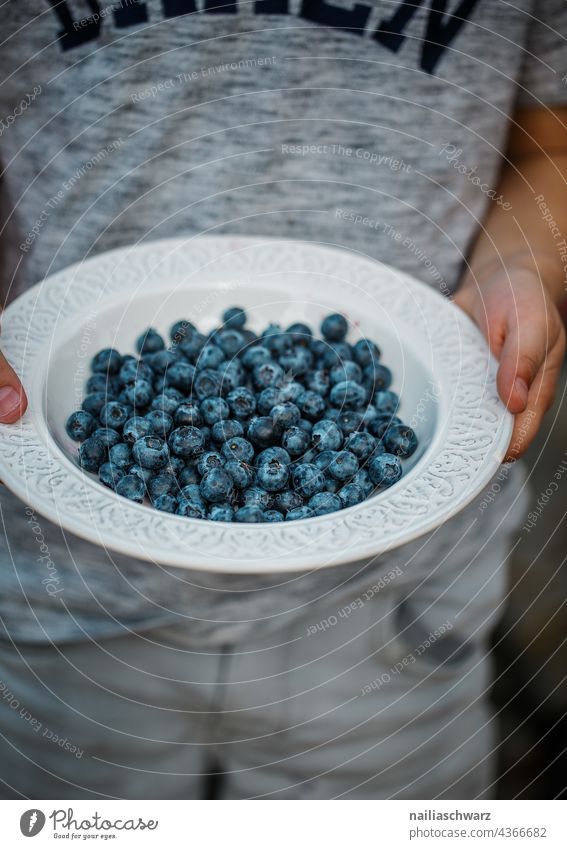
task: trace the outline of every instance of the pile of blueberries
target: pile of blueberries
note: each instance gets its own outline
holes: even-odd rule
[[[391,371],[381,363],[378,345],[364,338],[351,345],[346,340],[349,325],[341,314],[331,314],[322,321],[320,339],[303,323],[294,323],[285,330],[273,323],[258,336],[246,327],[245,310],[234,306],[223,313],[221,326],[204,335],[189,321],[177,321],[171,329],[171,345],[151,327],[137,339],[138,358],[108,347],[95,355],[82,409],[72,413],[65,424],[68,435],[79,443],[78,464],[118,494],[139,503],[147,497],[156,509],[188,517],[228,522],[273,522],[316,517],[358,504],[380,488],[392,486],[402,475],[401,459],[410,457],[417,448],[416,433],[396,416],[400,398],[390,390]]]

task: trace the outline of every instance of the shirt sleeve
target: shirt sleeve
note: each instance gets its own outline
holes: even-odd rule
[[[527,37],[524,47],[524,57],[518,81],[518,91],[517,104],[521,106],[556,105],[567,105],[567,0],[534,0],[527,28]]]

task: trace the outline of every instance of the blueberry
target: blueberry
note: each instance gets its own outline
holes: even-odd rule
[[[182,353],[193,363],[197,360],[200,352],[206,343],[207,341],[206,337],[202,334],[196,331],[194,331],[179,341],[178,346]]]
[[[241,460],[247,463],[251,462],[254,456],[254,449],[252,444],[246,439],[242,437],[235,437],[222,444],[221,451],[224,457],[228,460],[236,459],[237,460]]]
[[[173,387],[166,387],[160,394],[155,397],[151,403],[151,409],[165,412],[170,415],[174,415],[178,407],[181,403],[184,397],[181,392]]]
[[[363,375],[361,367],[353,361],[346,361],[333,367],[330,372],[330,382],[333,385],[347,381],[353,381],[356,383],[361,383]]]
[[[231,476],[235,488],[239,490],[245,489],[252,484],[253,476],[253,470],[248,464],[241,460],[232,459],[225,462],[224,467],[225,471]]]
[[[223,420],[213,424],[211,431],[212,438],[217,444],[225,442],[235,437],[242,437],[244,434],[244,429],[240,421],[229,419]]]
[[[314,447],[319,451],[338,451],[342,446],[344,438],[343,434],[337,424],[327,419],[322,419],[314,425],[312,430],[311,441]]]
[[[119,372],[122,364],[122,358],[119,352],[113,348],[107,348],[98,352],[94,357],[91,363],[91,369],[93,373],[116,374]]]
[[[237,419],[247,419],[254,414],[256,407],[256,398],[250,390],[244,387],[238,387],[231,391],[227,397],[228,406],[233,416]]]
[[[244,352],[241,358],[243,366],[248,370],[252,370],[259,365],[265,363],[272,361],[272,356],[270,351],[265,345],[253,345]]]
[[[316,369],[308,373],[306,381],[307,388],[323,397],[324,397],[328,394],[331,384],[329,371],[326,369]]]
[[[289,489],[276,493],[274,497],[274,508],[285,514],[289,511],[297,508],[303,506],[303,500],[299,493]]]
[[[255,486],[247,488],[243,492],[244,502],[245,506],[256,506],[263,510],[267,509],[271,509],[273,501],[272,495],[262,488],[260,487]]]
[[[363,338],[356,342],[353,347],[353,352],[354,358],[358,365],[363,368],[375,361],[379,360],[381,354],[379,349],[373,341]]]
[[[225,461],[223,456],[219,453],[215,451],[210,451],[202,453],[197,462],[196,467],[200,475],[205,475],[206,473],[214,468],[219,468],[223,466]]]
[[[373,361],[363,368],[363,379],[364,385],[368,387],[372,393],[379,391],[388,389],[392,380],[392,375],[390,369],[377,362]]]
[[[289,471],[288,466],[275,458],[259,466],[257,472],[257,480],[260,486],[269,492],[274,492],[281,491],[285,489],[289,480]]]
[[[203,423],[203,418],[200,407],[193,402],[186,402],[178,405],[174,413],[174,421],[177,426],[186,425],[190,425],[196,427],[200,427]]]
[[[353,432],[360,429],[362,422],[362,415],[360,412],[352,410],[338,410],[336,413],[336,423],[342,431],[345,436],[347,436]],[[328,412],[326,417],[330,418],[330,413]]]
[[[109,461],[116,467],[126,470],[133,462],[130,445],[124,442],[120,442],[110,447],[109,452]]]
[[[351,482],[341,488],[338,493],[339,498],[343,508],[350,507],[360,503],[365,500],[365,491],[358,484]]]
[[[179,486],[182,488],[192,484],[199,484],[200,480],[200,476],[196,466],[192,464],[187,464],[178,474],[178,478]]]
[[[416,450],[418,443],[416,435],[412,428],[404,424],[393,424],[388,427],[384,434],[383,439],[386,451],[399,457],[406,458],[410,457]]]
[[[178,360],[180,355],[177,351],[164,350],[144,355],[144,360],[150,367],[155,374],[160,375],[164,375],[167,370]]]
[[[264,518],[264,511],[259,506],[253,505],[246,505],[239,508],[234,515],[234,521],[242,523],[251,523],[262,522]]]
[[[347,321],[343,315],[336,313],[327,316],[321,324],[321,332],[324,338],[329,341],[341,341],[345,339],[348,329],[348,325]]]
[[[152,429],[151,424],[146,417],[135,416],[128,419],[124,424],[122,431],[123,440],[128,443],[132,444],[143,437],[152,434]]]
[[[373,484],[385,487],[388,487],[396,483],[402,475],[402,467],[399,458],[391,454],[386,453],[373,458],[369,465],[369,476]]]
[[[145,494],[145,483],[143,479],[137,475],[130,473],[121,478],[116,485],[116,490],[117,494],[135,502],[142,502]]]
[[[75,441],[82,441],[92,434],[96,427],[96,420],[90,413],[85,410],[79,410],[72,413],[68,418],[65,427],[68,436]]]
[[[137,464],[133,464],[128,470],[128,475],[135,475],[141,479],[144,484],[144,488],[151,477],[153,473],[151,469],[144,468]]]
[[[261,391],[256,399],[256,405],[259,416],[268,416],[271,409],[283,400],[282,395],[281,388],[275,386],[271,386]]]
[[[298,397],[305,391],[305,387],[300,382],[293,380],[285,380],[279,388],[279,396],[274,404],[287,401],[295,403]]]
[[[302,463],[294,466],[292,477],[294,489],[305,498],[309,498],[319,492],[323,491],[325,487],[325,479],[323,474],[314,464]]]
[[[310,444],[310,434],[304,429],[298,426],[294,426],[284,431],[281,438],[282,446],[291,456],[296,457],[302,456],[307,450]]]
[[[136,348],[139,353],[150,353],[165,349],[165,342],[161,335],[154,329],[150,327],[142,334],[138,338],[136,342]]]
[[[199,354],[199,356],[196,364],[199,369],[209,368],[216,369],[225,359],[224,353],[218,345],[209,343],[203,347]]]
[[[125,387],[121,394],[121,398],[128,404],[133,407],[147,407],[150,403],[154,394],[153,388],[151,383],[144,379],[140,378]]]
[[[170,338],[174,344],[178,344],[185,339],[190,337],[194,333],[196,332],[196,328],[190,321],[183,319],[175,322],[170,329]]]
[[[309,518],[313,518],[315,514],[312,509],[305,505],[303,505],[298,507],[294,508],[287,512],[285,519],[287,521],[291,521]]]
[[[262,340],[264,345],[274,354],[281,354],[289,345],[290,339],[288,335],[282,331],[280,324],[272,323],[262,332]]]
[[[273,460],[276,460],[288,466],[291,462],[291,458],[285,447],[274,446],[265,449],[258,454],[256,458],[256,467]]]
[[[310,390],[304,392],[297,398],[296,403],[299,409],[305,418],[312,421],[316,421],[320,419],[325,409],[325,402],[322,396],[315,392]]]
[[[231,329],[229,328],[219,333],[217,339],[217,343],[227,358],[231,359],[237,355],[243,348],[245,343],[242,334],[236,329]]]
[[[158,435],[165,439],[173,426],[173,420],[172,416],[162,410],[152,410],[143,417],[148,422],[150,429],[150,433]]]
[[[331,462],[334,458],[337,452],[333,450],[324,450],[316,455],[313,461],[314,465],[316,465],[322,472],[326,472]]]
[[[102,392],[93,392],[85,397],[81,405],[83,410],[91,414],[94,418],[98,418],[101,411],[106,404],[113,399],[112,393]]]
[[[267,447],[273,443],[276,437],[273,420],[267,416],[255,416],[250,422],[248,426],[247,433],[248,439],[255,445],[261,448]]]
[[[152,382],[153,372],[149,365],[132,357],[124,359],[119,374],[119,378],[120,384],[124,386],[137,380],[142,379]]]
[[[282,384],[284,376],[284,371],[280,365],[272,361],[273,362],[264,362],[259,364],[254,367],[252,374],[254,386],[257,390],[261,390],[271,386],[277,386]]]
[[[390,390],[379,390],[374,394],[373,403],[377,411],[382,414],[392,415],[396,413],[399,405],[399,398],[397,394]]]
[[[175,494],[178,489],[178,484],[174,475],[165,471],[153,475],[147,482],[147,490],[150,497],[153,501],[162,494]]]
[[[245,383],[246,379],[246,374],[244,368],[239,360],[235,359],[227,363],[220,365],[218,370],[221,377],[221,390],[222,394],[228,394],[238,387]]]
[[[178,360],[165,372],[165,381],[167,386],[171,386],[183,393],[188,393],[192,387],[195,376],[195,367],[189,363],[182,360]],[[203,397],[209,395],[216,394],[215,392],[207,392]]]
[[[386,414],[384,415],[379,415],[371,421],[368,427],[369,432],[378,439],[382,438],[387,430],[392,426],[402,424],[402,421],[395,415]]]
[[[203,400],[208,397],[218,396],[221,395],[222,385],[222,378],[218,371],[211,369],[204,369],[197,373],[193,382],[193,389],[194,393],[199,400]]]
[[[152,503],[155,508],[161,511],[173,514],[177,512],[178,502],[177,498],[172,493],[163,493],[155,498]]]
[[[294,375],[299,376],[306,374],[312,366],[313,362],[313,356],[310,350],[305,347],[294,347],[287,350],[279,356],[279,363],[285,371]]]
[[[313,338],[309,341],[308,346],[316,359],[319,360],[323,359],[324,354],[327,349],[328,345],[324,340],[320,339]]]
[[[180,488],[179,496],[179,500],[187,501],[205,507],[205,500],[202,494],[201,489],[199,484],[189,484]]]
[[[363,491],[365,499],[374,491],[374,486],[371,480],[367,469],[365,468],[359,470],[353,477],[350,483],[345,486],[357,485]]]
[[[357,457],[350,451],[343,450],[336,453],[329,465],[328,470],[329,474],[338,481],[345,481],[351,478],[358,471],[359,465]]]
[[[205,505],[179,498],[178,501],[178,505],[176,510],[176,514],[190,518],[205,519],[206,517],[206,509]]]
[[[281,435],[283,431],[297,425],[301,418],[301,414],[297,406],[293,403],[289,401],[285,401],[274,406],[270,412],[270,416],[274,424],[274,431],[277,436]]]
[[[207,518],[213,521],[233,522],[234,511],[231,505],[227,504],[219,504],[217,505],[213,505],[209,511]]]
[[[336,495],[330,492],[320,492],[311,497],[307,506],[313,511],[314,515],[319,516],[338,511],[342,508],[342,503],[340,498]]]
[[[107,462],[100,465],[98,472],[100,481],[106,486],[115,489],[118,482],[124,477],[126,473],[123,469],[111,462]]]
[[[155,470],[161,468],[167,464],[169,457],[169,453],[167,444],[165,440],[155,435],[145,436],[135,442],[132,449],[132,454],[134,459],[137,464],[144,468]]]
[[[273,509],[271,510],[264,511],[263,518],[263,522],[277,522],[284,521],[284,515],[277,510]]]
[[[171,432],[168,439],[168,443],[172,453],[178,456],[186,458],[194,457],[200,453],[205,444],[205,437],[201,429],[191,426],[180,426]]]
[[[106,450],[108,450],[113,446],[119,443],[121,440],[120,434],[112,428],[98,428],[93,431],[92,436],[96,436],[102,443]]]
[[[327,345],[320,365],[324,368],[330,369],[345,362],[353,359],[352,349],[348,343],[344,342],[334,342]]]
[[[349,435],[346,440],[344,446],[345,450],[352,452],[359,460],[366,460],[373,452],[376,448],[377,444],[377,439],[370,434],[364,431],[356,431]]]
[[[200,485],[201,495],[210,503],[216,503],[225,502],[230,498],[233,488],[233,480],[230,474],[222,468],[213,468],[203,476]]]
[[[112,397],[117,388],[116,384],[117,382],[115,378],[110,378],[108,375],[100,373],[95,373],[88,378],[86,386],[86,390],[87,394],[102,392]]]
[[[224,311],[222,315],[222,320],[225,327],[233,329],[240,330],[245,326],[247,318],[245,310],[241,307],[234,306],[236,307],[231,307]]]
[[[306,345],[307,346],[312,338],[313,334],[311,328],[307,325],[300,322],[291,324],[287,329],[286,333],[294,344]]]
[[[217,422],[228,418],[230,411],[229,406],[223,398],[217,396],[217,397],[204,398],[200,405],[200,411],[206,424],[211,425],[215,424]]]
[[[131,415],[131,407],[116,401],[110,401],[104,405],[101,409],[99,416],[100,421],[103,427],[117,428],[121,428]]]
[[[340,408],[355,409],[362,406],[367,399],[367,391],[364,386],[352,380],[348,380],[335,384],[330,391],[330,400],[333,405]]]

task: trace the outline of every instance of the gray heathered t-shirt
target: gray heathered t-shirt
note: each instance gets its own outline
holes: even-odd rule
[[[445,2],[350,0],[133,0],[9,0],[0,7],[0,153],[4,169],[0,187],[3,212],[2,277],[9,298],[58,269],[97,252],[143,240],[188,233],[262,234],[325,242],[364,253],[398,267],[447,292],[457,285],[463,258],[490,203],[506,203],[495,190],[509,116],[517,100],[534,105],[566,102],[566,0],[464,0]],[[182,619],[198,640],[222,640],[280,624],[296,606],[364,580],[369,586],[384,563],[341,567],[290,579],[257,579],[179,571],[114,555],[59,530],[2,489],[3,534],[0,543],[0,614],[9,635],[22,640],[69,640]],[[433,552],[448,548],[464,521],[463,515],[445,527]],[[371,223],[355,224],[358,215]]]

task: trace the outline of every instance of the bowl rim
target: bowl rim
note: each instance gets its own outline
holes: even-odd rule
[[[41,515],[75,535],[133,557],[182,568],[237,574],[300,572],[372,558],[425,535],[459,512],[481,492],[502,462],[512,431],[513,419],[499,399],[495,387],[496,364],[479,330],[471,319],[435,289],[401,271],[354,252],[323,244],[276,238],[208,235],[188,238],[178,237],[113,249],[67,267],[27,290],[4,310],[2,350],[24,381],[30,405],[22,420],[14,425],[0,425],[0,476],[8,488]],[[220,523],[166,514],[121,498],[73,465],[49,430],[43,401],[50,361],[45,349],[52,346],[54,319],[62,336],[80,317],[92,314],[97,295],[92,279],[114,282],[116,292],[102,303],[106,309],[128,300],[128,288],[116,286],[117,269],[124,271],[124,260],[133,272],[131,282],[145,273],[148,280],[156,263],[165,271],[172,263],[179,272],[179,259],[194,265],[194,279],[200,281],[205,268],[229,262],[224,279],[234,279],[228,272],[238,258],[245,271],[251,260],[266,272],[274,260],[300,262],[309,272],[351,275],[379,288],[394,282],[413,296],[401,302],[415,302],[415,312],[406,319],[396,312],[395,297],[390,305],[398,326],[412,326],[419,313],[438,326],[447,317],[451,318],[441,343],[430,331],[428,338],[436,355],[449,345],[460,351],[466,365],[464,378],[460,369],[438,375],[440,424],[420,459],[395,486],[360,504],[325,516],[272,524]],[[462,435],[462,416],[473,397],[476,430],[483,436],[470,444],[474,462],[467,464],[467,449],[458,450],[460,461],[453,474],[439,462],[442,437]],[[407,522],[408,501],[416,486],[438,500],[429,519]],[[188,554],[171,545],[171,533],[176,529],[185,543],[198,543]],[[373,532],[379,520],[390,522],[390,531],[380,541]],[[419,333],[405,345],[417,356]],[[163,293],[177,291],[178,285],[162,285]],[[434,467],[438,466],[426,482],[423,474]],[[460,379],[458,388],[451,385],[456,373]],[[275,545],[276,538],[282,540],[281,552]],[[456,388],[467,401],[459,406],[459,393]],[[65,493],[66,479],[73,493]],[[396,521],[403,529],[396,534]]]

